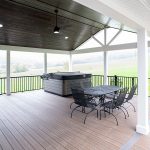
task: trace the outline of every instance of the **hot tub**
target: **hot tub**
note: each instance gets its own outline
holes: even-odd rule
[[[91,82],[91,74],[88,74],[76,72],[59,72],[55,73],[52,73],[46,74],[41,77],[43,78],[44,90],[46,92],[48,92],[62,96],[70,96],[72,94],[71,91],[71,87],[74,85],[80,85],[82,88],[83,83],[90,82]]]

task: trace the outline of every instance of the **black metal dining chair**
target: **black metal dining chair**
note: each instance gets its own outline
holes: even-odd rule
[[[77,106],[72,110],[71,115],[71,117],[72,119],[72,115],[74,111],[79,111],[86,114],[85,118],[84,119],[84,125],[86,120],[86,119],[89,114],[95,110],[97,111],[97,119],[98,117],[98,109],[96,107],[99,105],[97,104],[89,101],[92,101],[85,95],[83,90],[81,89],[72,89],[72,94],[74,101],[74,102]],[[85,107],[86,108],[90,108],[91,110],[87,112],[86,111]],[[81,108],[81,110],[77,109],[80,108]]]
[[[124,103],[129,103],[133,108],[135,113],[136,111],[136,110],[134,106],[131,102],[132,99],[136,91],[137,87],[137,85],[136,85],[132,86],[132,87],[128,95],[125,99]]]
[[[104,108],[100,110],[100,121],[101,119],[101,111],[104,111],[105,118],[106,116],[106,111],[109,115],[110,113],[115,119],[118,126],[118,121],[116,116],[113,114],[113,110],[116,109],[121,110],[123,113],[125,117],[126,120],[126,113],[125,114],[124,110],[127,111],[124,109],[123,111],[122,107],[123,109],[122,104],[123,106],[124,102],[128,89],[127,88],[121,89],[117,97],[111,100],[112,101],[104,102],[102,106]]]

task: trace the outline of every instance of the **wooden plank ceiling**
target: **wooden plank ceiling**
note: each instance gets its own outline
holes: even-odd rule
[[[50,49],[67,50],[69,51],[74,49],[90,38],[92,34],[94,34],[106,27],[111,27],[120,29],[122,26],[121,24],[113,20],[108,17],[98,13],[71,0],[0,0],[0,23],[3,24],[3,28],[0,28],[0,44],[7,45],[22,46],[26,47],[43,48]],[[60,34],[53,34],[53,30],[55,26],[55,18],[56,16],[54,12],[55,9],[59,10],[58,15],[58,25],[60,28]],[[123,28],[126,30],[134,31],[126,27]],[[65,36],[69,36],[69,39],[65,40]]]

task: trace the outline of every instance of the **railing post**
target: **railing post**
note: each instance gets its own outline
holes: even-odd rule
[[[119,85],[118,84],[117,81],[118,83],[117,79],[117,75],[115,75],[114,78],[115,86]]]
[[[135,80],[134,79],[136,78],[132,77],[132,88],[135,84]]]

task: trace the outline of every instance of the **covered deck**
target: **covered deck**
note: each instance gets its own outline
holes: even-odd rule
[[[83,120],[84,114],[82,116],[80,112],[75,112],[72,119],[70,117],[70,112],[69,105],[74,100],[70,97],[62,97],[44,92],[40,90],[28,92],[21,93],[17,93],[10,96],[1,96],[0,101],[0,149],[5,150],[11,150],[15,149],[20,150],[31,150],[35,149],[42,150],[46,149],[47,150],[68,150],[92,150],[103,150],[107,149],[112,150],[125,150],[129,149],[136,150],[147,150],[150,148],[149,144],[150,140],[150,135],[146,136],[136,133],[136,114],[131,106],[125,105],[129,112],[130,118],[129,116],[126,120],[121,112],[116,111],[118,120],[119,122],[119,126],[116,126],[114,118],[109,114],[105,119],[103,115],[101,120],[97,119],[95,113],[90,114],[87,119],[86,124],[83,124]],[[136,106],[136,102],[137,96],[135,96],[133,100],[134,105]]]
[[[110,0],[51,0],[25,0],[1,0],[0,11],[0,49],[6,52],[6,57],[5,74],[4,78],[0,78],[0,150],[91,150],[150,150],[149,120],[150,116],[149,111],[148,84],[148,50],[150,43],[147,36],[150,35],[150,4],[148,0],[130,1],[123,1],[115,0],[115,2]],[[75,112],[72,119],[70,116],[71,110],[69,107],[70,103],[74,100],[70,97],[60,97],[43,91],[42,81],[40,76],[29,76],[13,77],[11,68],[12,66],[12,51],[33,52],[43,54],[43,73],[48,73],[48,54],[63,54],[67,56],[68,72],[73,72],[73,56],[79,54],[103,52],[103,75],[94,76],[99,80],[93,80],[93,84],[98,85],[110,85],[111,79],[116,83],[119,78],[123,83],[122,87],[126,87],[130,88],[134,85],[138,85],[138,94],[133,98],[134,106],[137,106],[137,112],[134,112],[132,107],[125,104],[130,116],[125,120],[123,113],[118,110],[114,111],[119,121],[119,126],[116,126],[114,118],[108,114],[106,118],[103,116],[101,121],[94,112],[87,117],[86,124],[83,124],[84,113]],[[109,76],[108,71],[110,66],[108,56],[109,51],[118,50],[134,49],[137,48],[137,64],[138,72],[137,77],[127,77]],[[137,39],[135,43],[128,41],[127,43],[114,45],[111,43],[123,32],[130,32],[136,34]],[[78,49],[82,46],[90,39],[94,40],[98,45],[97,47]],[[108,41],[108,29],[116,29],[117,31]],[[102,31],[102,39],[96,36]],[[23,93],[13,93],[27,91]],[[29,92],[29,90],[38,90],[34,91]]]

